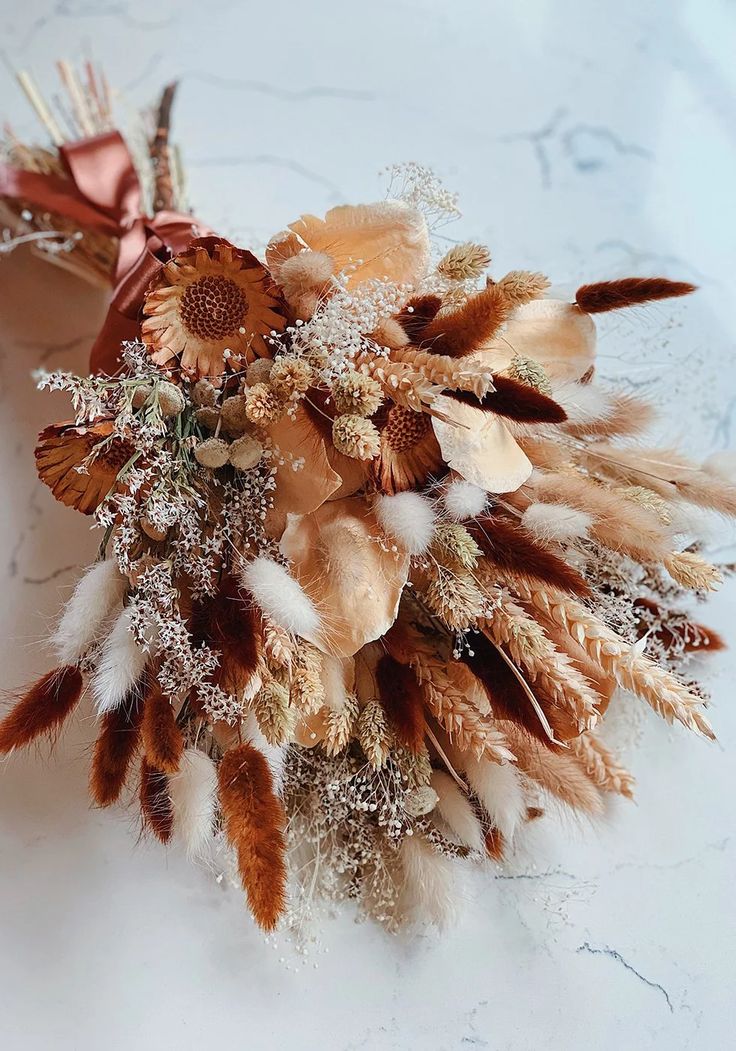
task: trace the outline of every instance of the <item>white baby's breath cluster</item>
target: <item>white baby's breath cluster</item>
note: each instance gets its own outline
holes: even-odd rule
[[[389,166],[384,172],[389,178],[388,197],[399,199],[423,212],[431,229],[461,217],[461,212],[458,206],[458,195],[445,187],[435,172],[414,162],[407,162]]]

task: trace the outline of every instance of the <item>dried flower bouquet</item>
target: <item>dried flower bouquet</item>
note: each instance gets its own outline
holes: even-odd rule
[[[684,594],[714,589],[721,577],[692,544],[692,511],[701,507],[736,516],[736,491],[716,460],[699,467],[671,450],[646,450],[634,441],[651,419],[648,404],[595,385],[595,314],[692,292],[692,286],[660,278],[634,278],[583,286],[572,303],[549,296],[546,277],[520,270],[492,278],[484,246],[460,243],[439,257],[431,235],[436,223],[457,212],[455,198],[413,164],[392,171],[392,200],[303,216],[271,241],[262,260],[211,232],[183,209],[181,170],[168,136],[173,89],[166,89],[152,127],[139,127],[127,144],[114,127],[105,79],[88,66],[85,81],[62,63],[77,129],[69,142],[32,81],[22,81],[52,137],[53,149],[24,145],[8,133],[0,189],[17,238],[114,286],[110,313],[93,351],[92,374],[43,373],[39,386],[69,392],[74,419],[44,429],[36,451],[38,473],[59,500],[94,518],[102,532],[99,559],[78,582],[52,638],[59,665],[24,693],[0,723],[0,751],[7,753],[59,728],[88,690],[99,716],[89,787],[95,804],[108,807],[135,783],[144,827],[164,843],[178,838],[193,856],[238,872],[255,919],[266,931],[317,894],[354,900],[390,928],[422,916],[441,923],[452,912],[459,859],[500,863],[552,800],[590,817],[602,813],[604,793],[632,796],[634,781],[605,744],[604,717],[619,688],[632,692],[661,716],[711,739],[704,691],[688,679],[688,657],[723,646],[719,636],[689,618]]]

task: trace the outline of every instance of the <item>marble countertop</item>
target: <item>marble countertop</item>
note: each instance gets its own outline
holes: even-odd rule
[[[239,243],[258,245],[304,210],[319,214],[334,203],[380,198],[386,184],[376,173],[390,163],[412,159],[433,167],[460,196],[464,217],[442,234],[486,241],[498,268],[541,268],[564,286],[631,273],[663,273],[698,283],[700,294],[675,309],[654,307],[603,325],[600,371],[653,395],[668,418],[660,432],[698,454],[730,446],[736,403],[732,290],[734,267],[733,187],[736,183],[736,8],[727,0],[622,0],[616,5],[544,0],[513,5],[491,0],[374,0],[370,3],[140,0],[0,0],[3,51],[52,90],[52,61],[90,49],[134,104],[148,102],[167,79],[182,80],[175,119],[198,215]],[[734,658],[725,655],[708,668],[718,743],[711,746],[665,726],[631,703],[623,705],[617,721],[626,759],[639,780],[636,804],[620,803],[594,829],[547,817],[510,867],[473,880],[459,927],[444,934],[395,939],[346,913],[328,920],[305,956],[286,939],[263,943],[239,897],[172,851],[137,841],[134,813],[91,810],[86,792],[86,762],[94,732],[88,709],[56,747],[0,763],[0,1009],[6,1051],[113,1051],[213,1047],[339,1051],[399,1049],[702,1049],[726,1047],[732,1029],[734,961]],[[35,393],[28,373],[39,364],[80,368],[105,308],[98,293],[21,254],[0,258],[1,587],[2,685],[15,687],[47,670],[43,634],[97,542],[86,521],[60,506],[35,480],[32,452],[37,429],[66,413],[64,398]],[[1,109],[19,131],[31,136],[35,122],[6,69],[0,66]],[[712,602],[704,620],[733,638],[736,590],[732,582]],[[734,532],[721,529],[714,546],[732,558]]]

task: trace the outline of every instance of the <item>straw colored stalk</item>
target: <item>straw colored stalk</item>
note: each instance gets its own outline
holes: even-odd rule
[[[479,759],[484,756],[496,762],[512,761],[514,756],[507,746],[505,738],[490,719],[482,713],[470,698],[482,692],[475,677],[466,666],[456,663],[448,664],[439,658],[417,653],[413,663],[414,671],[422,687],[425,700],[433,714],[460,749],[470,751]]]
[[[493,375],[489,369],[480,367],[476,362],[470,367],[448,356],[409,346],[392,350],[391,361],[401,363],[424,375],[427,380],[444,388],[469,391],[480,399],[493,389]]]
[[[589,731],[582,734],[570,743],[571,749],[591,779],[602,791],[618,794],[633,799],[635,779],[625,768],[621,766],[595,733]]]
[[[435,384],[422,372],[402,361],[392,361],[382,356],[369,356],[360,364],[356,364],[356,371],[374,379],[380,384],[385,395],[399,405],[421,412],[426,404],[429,404],[440,391],[441,385]]]
[[[542,626],[510,599],[506,592],[501,591],[481,627],[492,640],[506,647],[514,662],[524,667],[531,683],[539,682],[544,692],[559,705],[571,712],[580,727],[591,727],[598,717],[597,707],[600,698],[566,653],[561,652],[547,636]]]
[[[711,740],[716,738],[702,712],[703,700],[691,693],[668,672],[625,642],[583,606],[559,592],[543,589],[519,580],[515,587],[523,601],[527,602],[570,635],[605,673],[615,679],[618,684],[645,701],[668,723],[678,721],[688,728]]]

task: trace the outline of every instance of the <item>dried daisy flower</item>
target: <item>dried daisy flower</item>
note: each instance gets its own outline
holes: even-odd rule
[[[269,383],[272,389],[282,398],[286,400],[306,393],[313,380],[313,371],[307,362],[296,356],[283,356],[276,359],[270,371],[269,378]]]
[[[458,523],[442,523],[435,528],[432,546],[432,553],[440,563],[454,563],[468,570],[475,568],[482,551],[466,528]]]
[[[252,423],[260,425],[265,425],[276,422],[283,414],[285,410],[284,402],[267,383],[258,383],[248,389],[246,395],[246,406],[245,413],[248,420]]]
[[[524,271],[512,271],[507,274],[497,283],[508,302],[514,306],[518,306],[540,297],[549,287],[550,283],[547,277],[540,273]]]
[[[552,394],[552,387],[546,372],[542,365],[530,358],[515,354],[506,370],[507,375],[545,394]]]
[[[467,242],[455,246],[446,253],[437,266],[438,273],[449,280],[458,281],[472,280],[480,277],[489,265],[491,260],[490,253],[484,245]]]
[[[343,414],[367,417],[372,416],[377,410],[383,401],[383,397],[381,385],[371,377],[357,372],[351,369],[337,379],[332,388],[333,401],[338,412]]]
[[[268,272],[251,253],[221,242],[209,250],[199,245],[176,256],[159,271],[144,301],[141,336],[156,364],[168,367],[177,357],[184,373],[198,377],[220,377],[226,369],[228,360],[268,355],[267,338],[272,330],[281,331],[286,326],[277,298],[273,293]]]
[[[243,471],[249,470],[256,466],[263,457],[264,447],[259,441],[250,435],[243,435],[231,443],[228,450],[229,462],[237,469]]]
[[[229,448],[227,443],[221,439],[215,437],[206,439],[198,444],[194,451],[195,458],[200,465],[208,468],[215,469],[224,466],[228,461]]]
[[[374,424],[368,419],[355,415],[342,415],[335,419],[332,429],[333,442],[338,452],[353,458],[363,460],[373,459],[380,452],[380,438],[379,433]]]

